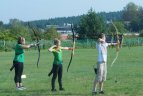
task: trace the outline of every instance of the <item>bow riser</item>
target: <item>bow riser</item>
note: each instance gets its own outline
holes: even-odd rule
[[[67,73],[68,71],[68,70],[71,64],[73,58],[75,45],[75,35],[73,27],[73,25],[71,25],[72,32],[73,36],[72,34],[73,42],[73,49],[71,53],[71,57],[67,68]]]
[[[116,37],[117,41],[116,44],[117,42],[116,52],[116,56],[113,60],[111,64],[111,68],[112,67],[116,60],[117,60],[119,52],[119,45],[120,43],[118,34],[118,30],[115,24],[111,21],[112,24],[115,29],[116,33]]]
[[[34,29],[28,22],[28,25],[32,30],[36,38],[37,43],[39,43],[39,39],[36,33],[36,29]],[[40,48],[39,44],[37,45],[38,51],[38,56],[37,65],[37,69],[39,65],[40,55]]]

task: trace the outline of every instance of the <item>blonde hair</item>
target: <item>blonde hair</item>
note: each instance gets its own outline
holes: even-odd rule
[[[60,41],[59,39],[55,38],[54,41],[54,45],[58,44]]]

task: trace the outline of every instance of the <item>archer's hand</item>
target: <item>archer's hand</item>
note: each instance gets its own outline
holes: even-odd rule
[[[97,40],[102,43],[106,42],[105,41],[104,39],[100,38]]]
[[[53,45],[52,48],[58,47],[57,46],[57,45]]]
[[[30,44],[30,47],[34,47],[39,45],[39,41],[38,43],[34,43]]]

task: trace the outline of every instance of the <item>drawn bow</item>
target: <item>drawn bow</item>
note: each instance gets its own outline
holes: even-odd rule
[[[38,55],[37,66],[38,69],[40,57],[40,47],[38,43],[39,43],[39,39],[37,33],[36,35],[37,30],[31,25],[30,24],[28,21],[28,25],[32,30],[36,39],[38,51]]]
[[[68,70],[71,64],[74,53],[75,43],[75,35],[72,23],[71,25],[72,34],[73,44],[73,49],[71,53],[71,57],[67,68],[67,73],[68,71]]]
[[[113,60],[111,64],[111,68],[117,59],[119,54],[119,45],[120,43],[118,34],[118,30],[115,24],[111,21],[112,24],[115,29],[116,33],[116,37],[117,41],[116,39],[117,43],[116,54],[116,56]]]

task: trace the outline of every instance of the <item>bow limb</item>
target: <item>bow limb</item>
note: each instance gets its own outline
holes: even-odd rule
[[[116,49],[116,56],[113,60],[111,64],[111,68],[117,59],[119,54],[119,45],[120,43],[118,34],[118,30],[115,24],[111,21],[112,24],[115,29],[116,33],[117,44]]]
[[[112,24],[115,29],[116,33],[117,43],[116,41],[117,45],[117,49],[116,47],[117,50],[115,51],[119,51],[119,43],[120,43],[118,34],[119,32],[115,24],[111,21]]]
[[[29,22],[28,25],[32,30],[36,39],[38,51],[38,56],[37,65],[37,69],[39,65],[40,55],[40,47],[38,43],[39,43],[39,39],[37,34],[36,33],[35,27],[34,29],[30,24]]]
[[[39,44],[37,45],[38,51],[38,56],[37,65],[37,69],[39,65],[40,55],[40,48]],[[39,42],[38,40],[37,43]]]
[[[74,53],[75,45],[75,34],[73,29],[73,25],[71,25],[72,33],[73,45],[73,49],[71,53],[71,57],[67,68],[67,73],[68,71],[68,70],[71,64]]]

